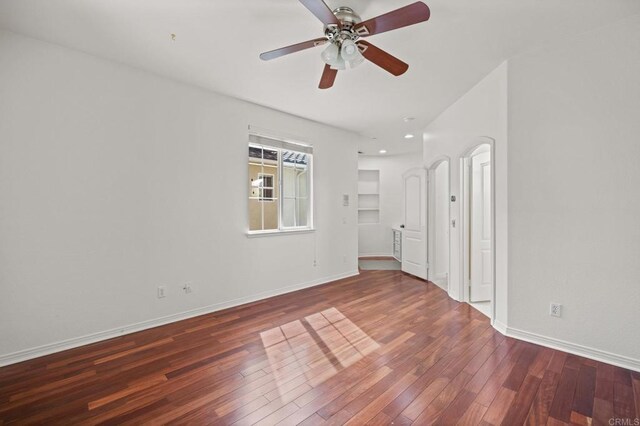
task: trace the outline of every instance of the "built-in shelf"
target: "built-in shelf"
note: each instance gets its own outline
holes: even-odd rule
[[[379,174],[379,170],[358,170],[358,224],[364,225],[371,224],[377,224],[380,220],[380,213],[379,208],[380,204],[379,195],[379,187],[380,183]]]
[[[358,224],[375,224],[379,223],[379,210],[358,210]]]

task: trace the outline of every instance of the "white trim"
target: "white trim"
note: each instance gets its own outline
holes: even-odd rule
[[[492,324],[493,327],[502,334],[505,335],[507,335],[507,326],[503,323],[497,320],[494,320]]]
[[[354,276],[359,275],[359,271],[355,270],[298,284],[239,298],[224,302],[218,303],[195,309],[116,328],[69,339],[19,351],[7,354],[0,355],[0,367],[74,348],[109,339],[159,326],[237,306],[311,287]]]
[[[361,258],[374,257],[389,257],[394,258],[393,253],[384,253],[380,254],[376,253],[365,253],[361,254],[358,254],[358,258],[361,259]]]
[[[269,139],[282,141],[306,147],[313,147],[313,144],[310,143],[307,138],[296,135],[274,130],[263,128],[253,125],[248,125],[249,134],[251,134]]]
[[[470,299],[469,276],[467,268],[469,259],[468,256],[469,251],[468,242],[465,233],[470,230],[470,217],[464,215],[468,211],[469,195],[465,189],[465,182],[470,182],[470,160],[471,156],[477,149],[483,145],[489,145],[489,149],[491,162],[491,208],[492,236],[491,240],[492,248],[492,256],[493,278],[490,312],[490,318],[493,322],[496,317],[496,220],[496,208],[495,149],[495,139],[488,136],[481,136],[474,139],[461,153],[459,157],[460,171],[460,180],[459,229],[459,247],[460,251],[459,256],[460,261],[459,300],[469,303]],[[471,190],[470,186],[467,190]]]
[[[433,274],[432,281],[445,291],[451,298],[449,289],[450,283],[449,276],[451,272],[451,246],[451,233],[452,235],[451,222],[452,218],[451,213],[452,204],[450,200],[452,194],[451,187],[451,158],[446,155],[442,155],[435,158],[427,169],[429,180],[431,186],[428,195],[427,222],[428,248],[427,252],[428,264],[435,266],[429,269],[430,273],[435,269],[436,245],[436,234],[435,213],[429,216],[429,211],[437,209],[435,199],[438,190],[433,186],[436,183],[435,176],[431,180],[431,176],[441,164],[446,163],[448,173],[447,178],[448,182],[447,189],[448,193],[447,198],[447,230],[449,234],[448,247],[448,264],[446,274]],[[441,284],[444,280],[445,284]]]
[[[419,167],[414,167],[407,170],[402,174],[403,179],[404,178],[407,176],[408,176],[415,171],[428,171],[428,169],[426,167],[422,166],[417,166]]]
[[[301,229],[288,229],[276,230],[254,231],[246,231],[246,238],[251,238],[273,236],[283,235],[298,234],[312,233],[317,230],[314,228],[305,228]]]
[[[535,344],[580,356],[609,364],[635,371],[640,372],[640,360],[620,355],[594,348],[530,332],[514,328],[511,328],[500,322],[494,320],[493,327],[503,335]]]
[[[445,279],[439,279],[435,278],[431,280],[429,280],[443,290],[443,291],[448,292],[448,281]]]

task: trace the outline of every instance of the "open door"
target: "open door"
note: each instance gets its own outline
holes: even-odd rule
[[[470,229],[470,302],[490,301],[492,296],[493,278],[492,215],[491,208],[492,204],[491,163],[491,156],[490,151],[484,151],[471,156]]]
[[[427,171],[423,168],[416,168],[410,170],[403,174],[404,190],[404,228],[402,234],[402,271],[426,280],[428,267],[427,260],[427,214],[426,210],[427,196]]]

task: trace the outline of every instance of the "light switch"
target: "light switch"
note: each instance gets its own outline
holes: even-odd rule
[[[347,194],[343,194],[343,206],[349,206],[349,195]]]

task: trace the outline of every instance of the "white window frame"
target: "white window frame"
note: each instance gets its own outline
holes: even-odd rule
[[[258,173],[258,178],[270,177],[271,179],[272,186],[266,186],[262,185],[258,187],[258,201],[274,202],[279,199],[276,197],[264,197],[264,189],[269,189],[273,191],[272,194],[274,196],[276,187],[275,184],[275,175],[270,173]]]
[[[254,134],[250,134],[250,138],[248,147],[263,148],[278,151],[278,158],[277,165],[278,173],[277,186],[277,191],[280,196],[273,199],[262,199],[263,202],[278,201],[278,229],[262,230],[247,230],[247,237],[278,235],[282,235],[294,233],[299,233],[314,232],[314,193],[313,189],[314,185],[313,166],[313,149],[311,146],[295,142],[275,139]],[[308,198],[307,221],[308,225],[302,226],[284,227],[282,217],[284,204],[283,179],[283,151],[293,151],[307,154],[308,158],[307,171],[309,178]],[[268,173],[259,173],[258,176],[265,175],[276,176]],[[247,204],[247,213],[248,215],[249,209]],[[276,187],[272,187],[275,192]],[[251,197],[246,197],[247,201]]]

